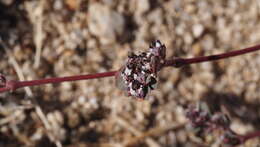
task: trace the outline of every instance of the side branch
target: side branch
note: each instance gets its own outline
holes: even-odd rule
[[[245,54],[259,50],[260,50],[260,45],[257,45],[255,46],[243,49],[232,51],[225,53],[215,55],[205,56],[191,58],[185,59],[181,58],[177,58],[169,60],[166,60],[164,64],[164,67],[171,66],[176,67],[180,67],[186,65],[197,63],[213,61],[236,56]]]

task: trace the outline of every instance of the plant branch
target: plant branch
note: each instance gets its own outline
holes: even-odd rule
[[[112,72],[96,73],[97,74],[79,75],[74,76],[62,77],[50,78],[37,80],[25,81],[6,81],[5,86],[1,87],[0,89],[0,93],[3,92],[9,91],[13,91],[19,88],[30,86],[34,86],[46,84],[51,84],[64,82],[69,81],[74,81],[83,80],[94,79],[108,77],[114,76],[117,72],[118,71],[110,71]]]
[[[231,57],[237,56],[245,54],[259,50],[260,50],[260,45],[257,45],[255,46],[243,49],[232,51],[225,53],[215,55],[205,56],[190,58],[186,59],[180,58],[175,58],[170,60],[166,60],[164,64],[164,67],[171,66],[176,67],[180,67],[186,65],[198,63],[204,62],[208,62],[211,61],[218,60]]]
[[[253,132],[243,136],[241,136],[241,144],[244,144],[247,140],[252,139],[258,137],[260,137],[260,131],[256,131],[254,132]]]

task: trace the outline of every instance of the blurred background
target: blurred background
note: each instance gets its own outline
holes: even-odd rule
[[[167,46],[167,58],[178,57],[190,57],[215,54],[260,44],[260,1],[255,0],[114,0],[0,0],[0,36],[2,40],[0,47],[0,73],[4,74],[8,79],[19,80],[27,80],[111,71],[119,69],[124,63],[129,51],[145,51],[153,40],[158,39]],[[108,78],[31,87],[13,92],[0,94],[0,146],[40,146],[57,146],[126,147],[164,147],[221,146],[218,138],[210,135],[203,139],[196,137],[193,132],[186,127],[185,107],[189,104],[203,99],[213,106],[226,112],[232,119],[231,129],[242,134],[260,129],[259,123],[260,119],[260,52],[250,54],[214,62],[198,64],[184,67],[179,69],[167,68],[160,72],[158,88],[149,95],[145,101],[138,101],[133,98],[126,96],[114,86],[115,82],[113,77]],[[245,146],[252,147],[260,144],[260,140],[256,138],[246,142]]]

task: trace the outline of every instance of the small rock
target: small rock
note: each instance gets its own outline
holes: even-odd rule
[[[196,38],[200,37],[204,30],[204,29],[203,25],[199,24],[195,24],[195,26],[194,24],[192,30],[193,28],[193,34],[195,38]]]
[[[125,21],[124,22],[124,17],[119,13],[110,9],[109,7],[104,5],[98,4],[94,4],[89,6],[89,18],[88,25],[91,33],[99,37],[101,43],[104,44],[110,44],[114,42],[115,42],[117,36],[119,36],[123,34]]]
[[[138,0],[137,3],[137,13],[142,14],[149,10],[150,9],[150,5],[149,0]]]
[[[109,6],[112,7],[116,5],[116,1],[112,0],[102,0],[102,1],[104,4]]]
[[[64,7],[62,0],[56,0],[53,2],[53,6],[54,10],[62,10]]]
[[[1,0],[1,4],[2,3],[5,5],[9,6],[15,1],[13,0]]]
[[[66,0],[65,2],[68,7],[72,10],[75,10],[79,8],[80,6],[80,4],[78,0]]]
[[[189,32],[188,32],[184,34],[183,38],[185,43],[188,44],[192,44],[193,40],[194,40],[192,36]]]

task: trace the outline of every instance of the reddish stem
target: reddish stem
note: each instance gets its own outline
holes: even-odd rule
[[[97,74],[79,75],[75,76],[61,77],[52,78],[36,80],[28,81],[7,81],[5,87],[0,88],[0,93],[2,92],[9,91],[13,91],[19,88],[30,86],[33,86],[47,84],[51,83],[51,84],[55,83],[59,83],[67,81],[76,81],[81,80],[94,79],[108,77],[113,76],[118,72],[116,71],[110,71],[112,72],[96,73]]]
[[[9,91],[13,91],[19,88],[30,86],[42,85],[45,84],[54,83],[58,83],[68,81],[74,81],[81,80],[94,79],[113,76],[118,72],[116,71],[110,71],[112,72],[96,73],[97,74],[82,75],[63,77],[51,78],[38,80],[26,81],[6,81],[6,83],[4,86],[0,87],[0,93],[2,92]],[[260,50],[260,45],[256,45],[258,46],[255,46],[239,50],[229,52],[221,54],[215,55],[198,57],[186,59],[181,58],[177,58],[169,60],[166,60],[163,66],[164,67],[171,66],[176,67],[180,67],[180,66],[192,64],[197,63],[206,62],[231,57],[240,55],[255,51]]]
[[[260,131],[257,131],[250,133],[244,136],[241,136],[241,144],[245,143],[247,140],[257,137],[260,137]]]
[[[260,45],[257,45],[255,46],[243,49],[232,51],[225,53],[215,55],[205,56],[191,58],[185,59],[181,58],[177,58],[165,61],[164,67],[170,66],[179,67],[186,65],[197,63],[212,61],[221,59],[226,58],[227,58],[244,54],[252,52],[259,50],[260,50]]]

